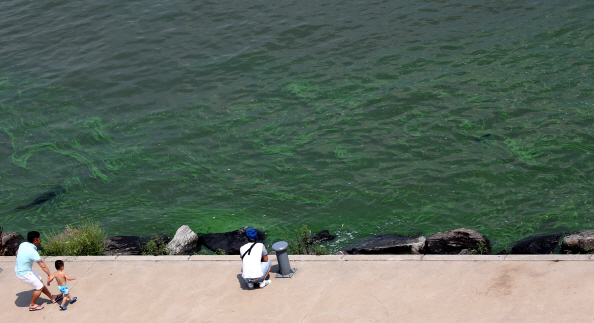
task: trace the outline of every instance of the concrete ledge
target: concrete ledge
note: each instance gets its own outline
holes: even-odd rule
[[[347,261],[420,261],[424,255],[344,255],[342,260]]]
[[[422,259],[424,261],[502,261],[505,259],[505,255],[424,255]]]
[[[587,261],[594,260],[594,254],[554,254],[550,255],[323,255],[319,256],[313,255],[289,255],[290,261],[503,261]],[[168,256],[123,255],[119,256],[41,256],[42,260],[47,263],[51,263],[59,259],[68,262],[133,261],[232,261],[241,262],[240,256],[236,255],[178,255]],[[0,256],[0,263],[10,263],[14,264],[16,261],[16,256]],[[269,255],[270,262],[276,262],[276,255]]]
[[[289,260],[292,261],[341,261],[343,256],[339,255],[323,255],[319,256],[313,255],[289,255]]]
[[[73,257],[68,261],[87,262],[106,261],[115,261],[117,257],[118,256],[76,256],[78,257]]]
[[[186,255],[176,256],[154,256],[146,255],[132,256],[128,255],[126,256],[117,256],[116,261],[184,261],[188,260],[190,256]]]
[[[592,259],[592,255],[588,254],[570,254],[566,255],[556,254],[550,255],[507,255],[505,258],[506,261],[586,261]]]
[[[190,262],[191,261],[236,261],[241,262],[240,256],[238,255],[193,255],[189,257]]]

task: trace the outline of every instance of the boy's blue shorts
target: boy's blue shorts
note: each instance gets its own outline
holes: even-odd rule
[[[69,294],[69,290],[67,286],[68,285],[63,285],[65,286],[59,286],[60,292],[64,294],[65,295]]]

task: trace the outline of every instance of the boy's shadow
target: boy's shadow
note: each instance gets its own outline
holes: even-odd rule
[[[238,273],[237,278],[238,279],[241,289],[244,290],[249,290],[247,284],[240,273],[239,275]],[[279,266],[277,265],[272,265],[271,268],[268,279],[273,275],[273,272],[275,274],[279,272]],[[27,305],[28,307],[28,302]]]
[[[29,307],[32,297],[33,291],[35,290],[31,290],[29,291],[24,291],[16,294],[17,297],[15,301],[15,305],[18,307]],[[42,294],[39,298],[37,302],[37,304],[52,304],[45,294]],[[247,289],[247,284],[246,287]]]

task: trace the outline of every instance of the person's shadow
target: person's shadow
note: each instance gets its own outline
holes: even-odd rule
[[[237,277],[239,283],[242,290],[249,290],[247,283],[246,283],[241,274],[238,274]],[[268,279],[270,279],[270,276],[279,272],[279,266],[277,265],[272,265],[271,268]]]
[[[24,291],[16,294],[17,297],[15,301],[15,305],[18,307],[29,307],[32,297],[33,291],[35,290],[30,290],[28,291]],[[37,304],[52,304],[45,294],[42,294],[39,298],[37,302]],[[246,283],[246,287],[247,289],[247,285]]]

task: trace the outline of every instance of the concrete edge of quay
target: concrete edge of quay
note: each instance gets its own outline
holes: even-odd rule
[[[570,254],[564,255],[560,254],[540,255],[428,255],[348,255],[323,255],[319,256],[311,255],[289,255],[290,260],[294,262],[307,261],[307,262],[316,261],[324,262],[343,261],[587,261],[594,260],[594,254]],[[122,255],[120,256],[66,256],[62,257],[50,256],[43,256],[42,259],[46,262],[52,262],[58,259],[66,261],[87,262],[97,262],[114,261],[118,262],[133,261],[157,261],[161,262],[198,261],[233,261],[240,262],[238,255],[182,255],[162,256]],[[14,263],[16,260],[16,256],[1,256],[0,263]],[[270,255],[270,261],[276,261],[276,256]]]

